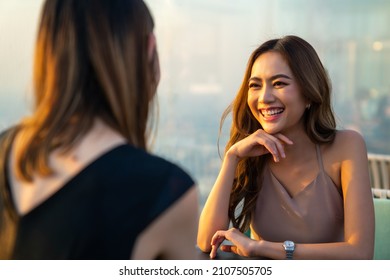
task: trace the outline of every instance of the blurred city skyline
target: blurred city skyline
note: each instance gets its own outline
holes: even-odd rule
[[[390,82],[388,78],[390,71],[390,3],[382,0],[367,1],[361,0],[339,0],[321,1],[317,0],[231,1],[149,0],[148,3],[154,15],[161,59],[162,81],[159,88],[160,120],[156,151],[161,154],[181,164],[191,172],[199,182],[203,202],[215,180],[221,164],[217,147],[219,123],[222,112],[229,105],[241,83],[245,67],[250,54],[258,45],[269,39],[291,34],[300,36],[310,42],[317,51],[332,80],[333,90],[333,102],[339,128],[349,128],[357,130],[365,137],[369,153],[390,154]],[[223,153],[226,137],[230,127],[230,122],[225,123],[219,150]]]
[[[368,151],[374,153],[390,154],[390,64],[390,1],[380,0],[275,0],[271,1],[265,0],[145,0],[154,16],[162,73],[161,82],[158,89],[159,119],[155,150],[159,154],[167,157],[180,164],[194,176],[200,186],[204,198],[216,178],[220,163],[217,146],[219,123],[222,112],[229,105],[241,83],[248,57],[257,46],[266,40],[290,34],[301,36],[313,45],[329,73],[333,86],[333,101],[339,127],[357,129],[366,139]],[[0,0],[0,129],[10,125],[28,113],[31,106],[31,75],[33,51],[40,9],[44,0]],[[231,125],[227,122],[224,127],[220,148],[223,154],[225,138]]]

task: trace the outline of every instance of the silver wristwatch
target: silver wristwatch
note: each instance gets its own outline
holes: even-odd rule
[[[287,240],[287,241],[284,242],[283,245],[284,248],[286,253],[286,258],[287,260],[291,260],[293,259],[293,255],[295,248],[295,243],[292,241]]]

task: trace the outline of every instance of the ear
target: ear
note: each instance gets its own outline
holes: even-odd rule
[[[148,37],[148,45],[147,47],[148,59],[150,62],[153,58],[155,49],[156,49],[156,38],[154,34],[155,33],[150,33]]]
[[[150,33],[148,37],[148,50],[147,48],[148,59],[149,63],[151,63],[153,68],[155,83],[156,81],[156,87],[160,80],[160,75],[161,75],[160,71],[159,56],[158,58],[157,47],[156,38],[154,34],[155,33]]]

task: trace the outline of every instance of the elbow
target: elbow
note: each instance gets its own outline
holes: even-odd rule
[[[370,243],[367,242],[367,246],[366,246],[360,250],[360,259],[363,260],[373,260],[374,258],[374,242],[370,242]],[[369,243],[371,245],[368,245]]]
[[[353,250],[351,251],[352,255],[351,257],[350,255],[350,259],[363,260],[372,260],[374,257],[374,243],[372,242],[363,242],[363,244],[349,244],[352,246]]]
[[[356,259],[359,260],[372,260],[374,256],[373,252],[368,252],[370,251],[364,252],[363,251],[355,255]]]
[[[198,237],[197,241],[197,245],[200,250],[205,253],[209,253],[211,250],[211,246],[210,241],[209,243],[206,239]]]
[[[197,239],[197,246],[202,252],[207,253],[211,252],[212,246],[211,247],[211,242],[213,234],[213,230],[211,229],[203,223],[202,224],[202,220],[200,220],[198,228]]]
[[[374,258],[374,248],[369,248],[371,249],[368,249],[364,251],[362,249],[361,260],[373,260]]]

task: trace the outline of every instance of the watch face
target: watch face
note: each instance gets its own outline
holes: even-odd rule
[[[285,249],[286,250],[290,251],[294,251],[295,247],[295,245],[293,241],[290,241],[288,240],[284,242],[283,245]]]
[[[286,252],[286,259],[291,260],[293,259],[293,253],[295,249],[295,245],[293,241],[287,240],[283,243],[283,246]]]

